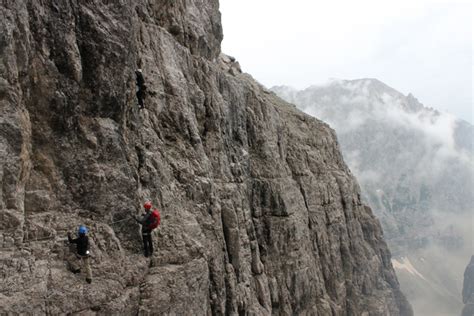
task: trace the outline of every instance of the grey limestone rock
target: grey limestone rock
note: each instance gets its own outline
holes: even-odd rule
[[[217,0],[99,1],[45,1],[21,0],[0,3],[0,33],[0,313],[103,315],[116,314],[211,315],[411,315],[410,307],[401,293],[379,223],[360,199],[359,186],[342,159],[334,131],[323,123],[304,114],[267,91],[241,70],[236,61],[220,54],[222,31]],[[84,276],[68,273],[64,259],[69,250],[64,240],[67,231],[75,230],[80,223],[90,228],[93,278],[92,284],[85,283]],[[156,252],[150,261],[142,256],[139,226],[128,218],[139,213],[143,201],[150,198],[161,211],[163,223],[154,235]],[[142,68],[149,91],[143,111],[136,106],[134,70]]]

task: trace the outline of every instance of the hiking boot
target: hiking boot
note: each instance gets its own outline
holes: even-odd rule
[[[71,271],[75,274],[77,274],[81,272],[81,269],[78,269]]]
[[[86,277],[86,282],[90,284],[91,284],[92,280],[93,279],[87,278]]]

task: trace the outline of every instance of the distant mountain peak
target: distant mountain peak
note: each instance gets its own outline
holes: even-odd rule
[[[318,100],[328,104],[340,103],[352,108],[356,105],[372,104],[372,110],[381,107],[393,106],[407,112],[411,113],[425,111],[424,115],[431,113],[433,115],[439,115],[438,111],[424,106],[412,93],[405,95],[376,78],[363,78],[347,80],[343,79],[331,78],[325,83],[312,85],[302,90],[298,90],[294,88],[282,85],[273,87],[270,89],[289,102],[295,103],[296,94],[308,100],[317,98],[317,95],[325,95],[324,100]]]
[[[411,93],[405,95],[377,79],[371,77],[352,80],[330,80],[327,84],[311,86],[301,91],[293,92],[291,102],[307,113],[326,122],[335,129],[345,159],[354,174],[360,182],[364,197],[373,208],[380,220],[394,257],[392,264],[397,269],[402,287],[409,292],[417,315],[452,315],[452,311],[463,307],[459,299],[459,289],[455,285],[464,268],[455,263],[465,259],[465,252],[473,252],[467,247],[472,239],[471,229],[464,228],[472,217],[473,198],[472,194],[473,164],[473,126],[448,114],[426,107]],[[474,267],[469,266],[465,283],[465,302],[474,288]],[[473,315],[474,302],[465,308],[465,315]]]

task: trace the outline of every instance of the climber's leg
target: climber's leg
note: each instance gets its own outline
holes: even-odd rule
[[[90,264],[90,256],[83,256],[82,259],[83,265],[86,272],[86,281],[89,283],[91,283],[92,279],[92,274]]]

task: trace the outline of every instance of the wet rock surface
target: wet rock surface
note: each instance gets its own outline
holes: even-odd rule
[[[270,315],[411,315],[411,308],[401,294],[379,224],[368,207],[361,203],[359,187],[342,159],[334,132],[325,124],[302,113],[259,86],[231,57],[220,54],[222,31],[217,1],[168,1],[4,1],[0,6],[0,219],[0,313],[49,314],[123,314]],[[64,240],[67,231],[75,230],[80,223],[90,228],[93,282],[87,285],[83,275],[68,272],[65,260],[69,249]],[[151,260],[142,257],[139,226],[128,217],[137,214],[144,199],[152,199],[162,213],[162,225],[154,234],[155,252]],[[136,106],[134,70],[142,67],[148,89],[144,111]]]

